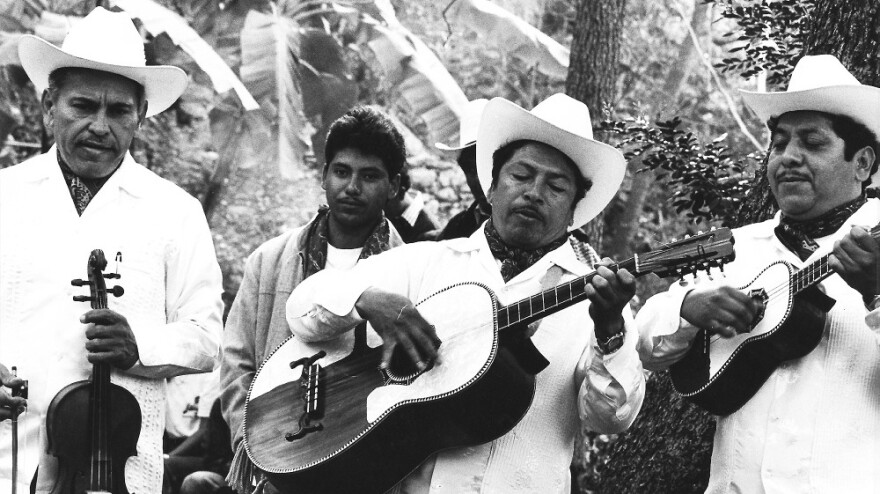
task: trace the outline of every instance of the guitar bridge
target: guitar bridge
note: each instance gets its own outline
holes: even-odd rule
[[[326,352],[320,351],[310,357],[299,359],[290,363],[291,370],[301,365],[303,369],[300,379],[300,386],[305,390],[301,396],[304,402],[298,422],[298,429],[285,435],[286,441],[293,441],[301,438],[310,433],[317,432],[323,430],[323,425],[319,422],[312,423],[313,419],[319,419],[322,415],[321,407],[322,399],[320,394],[321,384],[321,366],[315,362],[326,356]]]

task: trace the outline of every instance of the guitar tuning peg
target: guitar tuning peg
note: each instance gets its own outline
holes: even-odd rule
[[[710,231],[714,231],[713,232],[717,230],[717,227],[713,226],[710,229]]]
[[[684,234],[684,239],[688,239],[692,237],[691,236],[690,234],[686,234],[685,236]]]
[[[702,235],[704,232],[702,230],[698,230],[697,235]]]

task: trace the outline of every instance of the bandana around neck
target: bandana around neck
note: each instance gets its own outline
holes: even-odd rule
[[[545,246],[531,250],[509,246],[503,241],[490,218],[487,222],[484,232],[490,249],[494,257],[501,262],[501,274],[505,283],[509,281],[539,260],[545,255],[563,245],[568,239],[568,232]]]
[[[59,151],[56,156],[64,178],[78,214],[81,216],[92,199],[121,165],[121,161],[113,171],[105,177],[95,179],[91,179],[78,176],[73,171],[62,158]]]
[[[322,205],[319,209],[316,217],[308,228],[304,266],[304,279],[323,269],[326,263],[329,233],[328,206]],[[390,231],[388,225],[387,219],[383,216],[374,229],[367,238],[364,244],[358,260],[364,259],[372,255],[389,250]]]
[[[801,260],[805,260],[818,249],[818,245],[814,240],[831,234],[837,231],[847,219],[866,203],[866,198],[864,194],[854,200],[833,208],[817,218],[803,221],[794,220],[782,214],[780,218],[780,223],[774,231],[778,239],[791,251],[798,255]]]

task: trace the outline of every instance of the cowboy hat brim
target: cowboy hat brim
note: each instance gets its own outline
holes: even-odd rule
[[[145,98],[148,102],[146,117],[151,117],[167,109],[178,99],[185,89],[188,81],[186,73],[181,68],[170,66],[124,66],[99,62],[71,55],[41,38],[31,35],[23,35],[19,43],[19,55],[22,66],[40,94],[48,87],[48,77],[55,70],[61,68],[83,68],[114,73],[132,80],[144,86]]]
[[[497,149],[513,141],[530,140],[544,143],[557,149],[574,161],[583,176],[592,182],[592,187],[575,207],[571,229],[579,228],[597,216],[614,198],[625,176],[626,161],[622,153],[612,146],[564,130],[504,99],[498,98],[491,100],[484,111],[477,138],[477,168],[480,184],[487,197],[492,181],[492,156]]]
[[[435,148],[436,148],[442,151],[452,152],[455,151],[460,151],[476,143],[476,141],[472,141],[464,145],[456,146],[449,146],[443,143],[438,142],[434,144]]]

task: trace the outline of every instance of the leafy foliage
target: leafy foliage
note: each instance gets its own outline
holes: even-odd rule
[[[706,0],[706,3],[714,3],[723,7],[722,17],[734,20],[738,26],[738,30],[725,34],[730,37],[736,36],[737,46],[729,49],[729,53],[742,53],[741,57],[737,56],[725,58],[716,65],[721,71],[739,74],[742,78],[750,78],[766,70],[768,85],[779,86],[786,82],[794,65],[794,61],[802,55],[809,15],[815,6],[815,0],[761,0],[757,2],[743,2],[736,0]]]
[[[718,219],[727,225],[733,220],[748,189],[749,178],[746,173],[747,167],[743,160],[734,158],[729,147],[724,144],[726,134],[704,145],[694,133],[680,128],[682,121],[678,116],[670,120],[658,121],[654,127],[641,120],[627,121],[604,121],[599,125],[600,130],[618,135],[621,139],[619,147],[626,149],[624,154],[628,161],[640,156],[643,168],[638,171],[657,170],[656,178],[663,181],[671,194],[671,204],[676,212],[683,213],[695,223],[708,222]],[[745,159],[757,159],[756,155],[750,155]]]

